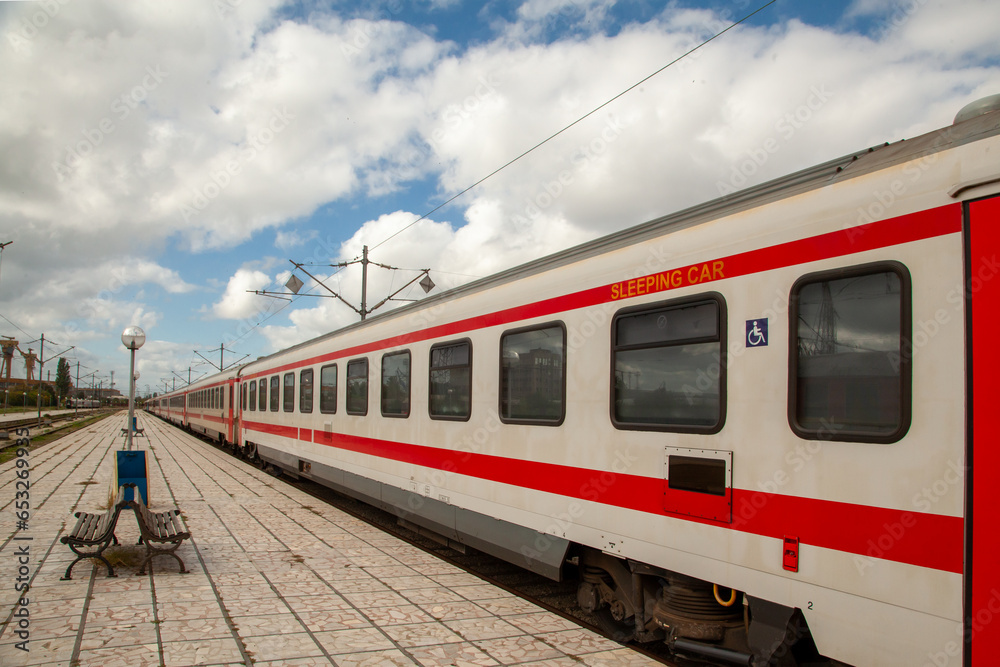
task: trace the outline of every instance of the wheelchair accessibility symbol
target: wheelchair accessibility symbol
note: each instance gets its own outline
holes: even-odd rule
[[[758,347],[767,346],[768,334],[768,322],[767,318],[758,318],[758,319],[746,321],[746,337],[747,347]]]

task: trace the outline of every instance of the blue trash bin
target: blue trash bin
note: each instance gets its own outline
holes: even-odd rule
[[[129,451],[121,450],[116,452],[117,486],[128,483],[135,484],[145,504],[149,505],[146,459],[146,452],[142,450],[135,450]],[[133,500],[132,489],[128,488],[125,493],[125,500]]]

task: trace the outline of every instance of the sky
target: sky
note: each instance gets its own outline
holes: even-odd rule
[[[321,286],[299,270],[303,295],[289,300],[253,294],[253,289],[282,293],[295,261],[355,305],[360,305],[360,266],[332,267],[370,250],[370,259],[397,269],[369,268],[368,304],[376,303],[428,269],[439,291],[858,150],[947,126],[965,103],[1000,92],[1000,4],[994,0],[914,0],[674,2],[585,0],[391,0],[370,2],[247,0],[0,2],[0,243],[10,243],[0,253],[0,333],[37,352],[44,333],[44,375],[55,374],[55,357],[63,352],[86,387],[96,379],[127,392],[129,356],[119,337],[126,326],[140,326],[148,338],[136,355],[139,394],[165,391],[239,361],[254,359],[357,321],[358,315]],[[762,11],[686,56],[693,49],[762,6]],[[399,299],[419,299],[424,293],[415,283],[398,294]],[[564,132],[497,172],[501,167],[571,124]],[[24,365],[17,356],[11,376],[24,377]]]

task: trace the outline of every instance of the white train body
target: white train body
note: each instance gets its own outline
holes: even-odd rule
[[[999,323],[1000,266],[991,228],[999,224],[1000,113],[989,113],[919,138],[859,154],[557,254],[285,350],[204,383],[235,389],[237,401],[222,397],[219,434],[293,475],[307,476],[398,512],[405,521],[559,578],[566,560],[593,573],[581,588],[581,602],[647,639],[658,630],[682,652],[698,653],[700,645],[722,646],[780,664],[796,633],[809,633],[820,656],[857,665],[988,664],[1000,645],[1000,578],[994,573],[998,507],[989,494],[996,437],[984,426],[991,413],[992,325]],[[662,610],[667,572],[714,584],[715,597],[741,594],[749,619],[745,648],[733,647],[733,626],[745,635],[743,614],[719,637]],[[367,359],[366,414],[348,414],[348,383]],[[322,368],[337,365],[336,413],[321,411]],[[302,412],[303,371],[312,371],[311,412]],[[259,409],[261,379],[269,391],[264,410],[249,408],[251,383]],[[274,381],[282,393],[271,404]]]

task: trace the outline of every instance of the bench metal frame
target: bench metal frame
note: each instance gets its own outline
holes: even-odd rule
[[[109,577],[117,577],[111,564],[102,553],[112,544],[119,544],[115,532],[117,521],[122,510],[130,506],[130,501],[124,501],[126,485],[120,487],[111,506],[102,514],[83,512],[76,512],[77,521],[70,533],[62,537],[60,541],[68,545],[77,557],[68,567],[62,580],[70,580],[73,567],[81,560],[89,558],[97,558],[107,566]],[[89,548],[96,548],[91,551],[82,551]]]

